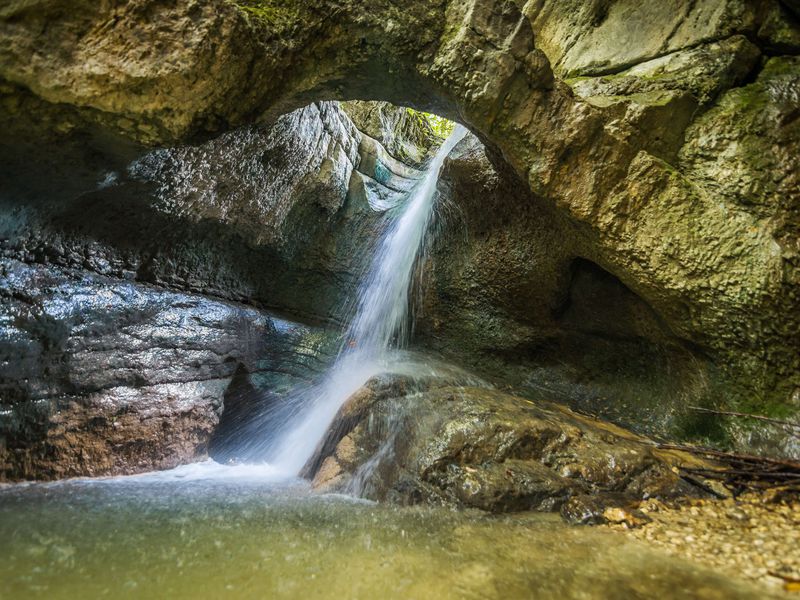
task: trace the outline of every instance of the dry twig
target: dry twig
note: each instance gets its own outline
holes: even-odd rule
[[[778,487],[800,493],[800,462],[791,460],[733,453],[684,445],[670,444],[659,444],[658,448],[686,452],[707,458],[719,463],[719,468],[682,467],[683,471],[688,474],[709,479],[720,480],[737,493],[750,489],[760,489]]]

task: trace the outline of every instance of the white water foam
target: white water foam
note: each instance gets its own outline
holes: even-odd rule
[[[305,406],[287,427],[287,431],[278,441],[268,461],[280,472],[298,473],[312,455],[342,404],[372,376],[391,368],[391,349],[405,346],[409,333],[409,292],[414,269],[430,220],[440,172],[446,158],[456,145],[466,134],[466,129],[458,125],[439,149],[420,182],[414,189],[401,214],[383,234],[369,271],[359,290],[356,314],[348,328],[343,349],[320,385],[312,387],[304,394]]]

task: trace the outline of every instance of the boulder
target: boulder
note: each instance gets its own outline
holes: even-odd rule
[[[320,368],[321,359],[336,349],[336,335],[282,320],[250,307],[65,269],[4,261],[0,278],[0,480],[43,479],[90,475],[127,474],[170,467],[206,458],[209,441],[218,424],[226,391],[237,369],[251,377],[262,377],[260,387],[276,388],[304,381]]]
[[[669,498],[706,493],[679,477],[677,465],[698,464],[691,456],[656,449],[652,442],[613,425],[589,418],[544,400],[531,401],[488,388],[455,386],[429,378],[381,376],[372,379],[339,410],[329,434],[304,470],[319,491],[345,491],[376,500],[387,500],[402,504],[430,503],[475,508],[492,512],[559,510],[570,499],[589,495],[616,505],[652,498]]]

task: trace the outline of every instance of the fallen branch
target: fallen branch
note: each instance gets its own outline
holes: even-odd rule
[[[792,422],[759,415],[730,411],[726,411],[690,406],[689,409],[700,413],[753,419],[791,429],[797,430],[797,432],[789,431],[790,435],[800,438],[800,423]]]
[[[659,449],[682,451],[710,459],[719,464],[719,467],[707,467],[685,466],[680,468],[686,478],[690,477],[721,481],[728,487],[734,490],[735,495],[744,490],[779,488],[796,493],[800,493],[800,462],[744,454],[740,454],[690,446],[673,444],[658,444]]]
[[[769,471],[763,471],[736,469],[708,469],[684,467],[683,469],[688,472],[701,474],[705,476],[712,476],[716,475],[721,476],[728,477],[732,475],[741,475],[759,479],[771,479],[790,480],[795,479],[800,480],[800,472],[796,473],[792,473]]]
[[[693,476],[690,473],[684,472],[680,474],[681,478],[691,484],[701,489],[707,493],[719,499],[725,499],[730,495],[726,493],[722,493],[710,486],[705,482],[698,478]]]
[[[772,570],[768,571],[768,575],[784,580],[786,582],[796,583],[800,584],[800,578],[796,577],[792,575],[782,573]]]
[[[732,461],[730,460],[760,464],[770,464],[789,468],[790,469],[800,469],[800,462],[790,460],[744,454],[733,453],[692,446],[675,444],[659,444],[656,446],[660,449],[684,451],[688,453],[705,456],[726,461]]]

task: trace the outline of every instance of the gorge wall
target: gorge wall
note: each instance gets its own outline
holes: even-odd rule
[[[71,147],[49,146],[67,156],[40,189],[28,168],[44,168],[33,154],[16,154],[8,146],[0,198],[2,267],[0,271],[0,479],[40,478],[137,472],[169,467],[205,457],[225,409],[234,412],[244,389],[256,390],[242,398],[252,412],[284,391],[317,375],[339,348],[338,329],[324,324],[342,318],[386,209],[401,199],[420,172],[391,156],[379,141],[360,131],[337,103],[318,103],[287,115],[268,128],[244,127],[201,145],[158,150],[142,155],[118,171],[108,171],[102,158],[94,180],[87,173],[81,190],[73,177],[76,155]],[[351,107],[355,118],[365,120],[364,128],[422,160],[437,140],[419,119],[410,121],[406,110],[383,105],[365,107],[399,117],[387,131],[368,123],[364,105]],[[274,313],[292,313],[291,321]]]
[[[3,187],[3,261],[45,263],[277,309],[309,322],[330,321],[361,266],[363,242],[373,229],[369,199],[381,210],[395,203],[433,142],[409,133],[405,112],[396,113],[384,136],[373,129],[381,121],[368,106],[352,105],[353,121],[370,135],[363,136],[332,106],[321,100],[378,99],[436,112],[466,124],[478,138],[461,145],[447,165],[441,192],[448,206],[424,278],[428,286],[417,328],[419,343],[527,389],[653,434],[678,436],[797,456],[797,439],[746,421],[700,417],[687,408],[693,404],[790,418],[800,412],[800,181],[800,61],[800,11],[795,2],[744,0],[567,2],[494,0],[401,2],[257,1],[193,3],[144,0],[137,2],[12,2],[0,10],[0,56]],[[282,163],[291,148],[304,157],[300,166]],[[19,371],[11,369],[2,384],[18,387]],[[162,208],[177,196],[185,204]]]

